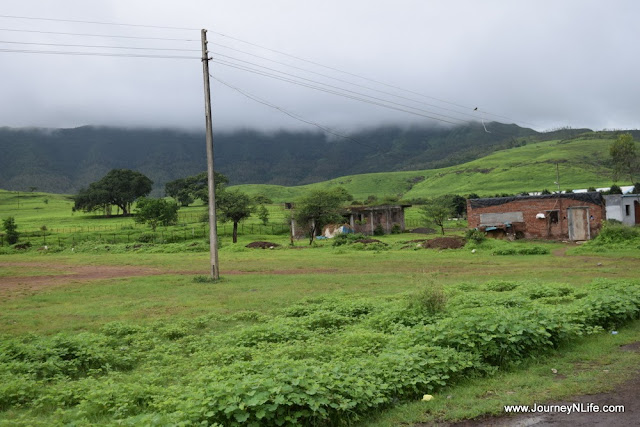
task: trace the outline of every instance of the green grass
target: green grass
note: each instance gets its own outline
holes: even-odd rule
[[[555,189],[556,173],[556,163],[559,163],[561,190],[606,186],[611,185],[612,172],[607,163],[610,139],[580,138],[566,141],[547,141],[501,151],[471,162],[441,169],[405,172],[391,172],[346,176],[319,183],[293,187],[254,184],[234,186],[250,194],[266,194],[276,202],[294,201],[307,191],[341,185],[358,200],[364,200],[371,194],[379,197],[400,195],[405,199],[429,198],[451,193],[465,195],[474,193],[484,196],[507,193],[511,194]]]
[[[184,344],[152,340],[164,355],[151,365],[145,363],[131,372],[113,373],[114,398],[136,390],[135,384],[154,383],[162,388],[175,387],[182,391],[188,385],[174,376],[177,371],[187,381],[201,381],[199,372],[215,368],[201,352],[193,363],[177,349],[188,343],[239,334],[258,325],[303,302],[328,298],[346,304],[361,300],[382,308],[401,304],[420,290],[435,286],[453,295],[485,288],[487,283],[493,283],[492,289],[501,289],[503,281],[536,290],[567,287],[577,293],[596,278],[622,280],[635,278],[639,255],[620,258],[603,253],[583,253],[573,256],[557,256],[552,253],[573,246],[555,242],[514,242],[492,241],[460,250],[402,249],[408,240],[427,236],[403,234],[381,237],[388,249],[369,251],[357,246],[332,247],[331,241],[322,241],[311,247],[299,241],[297,249],[287,248],[288,236],[243,236],[236,246],[223,237],[220,253],[221,281],[213,283],[195,281],[193,277],[206,275],[209,263],[208,252],[186,252],[190,244],[150,245],[135,250],[127,245],[89,244],[55,253],[33,250],[0,256],[0,277],[38,275],[63,272],[68,275],[75,266],[125,266],[155,269],[153,275],[88,281],[72,279],[30,291],[14,293],[0,301],[0,335],[3,339],[37,337],[81,337],[83,333],[101,334],[104,327],[115,322],[169,334],[188,334]],[[579,354],[590,349],[584,360],[595,360],[620,339],[597,335],[579,343],[577,348],[567,345],[535,361],[528,360],[521,366],[499,371],[496,375],[462,382],[434,392],[436,398],[429,407],[423,402],[408,403],[374,412],[364,425],[392,425],[444,418],[457,419],[485,413],[500,413],[500,403],[525,402],[603,388],[605,381],[596,375],[576,372],[577,379],[558,384],[547,374],[549,363],[568,373]],[[85,419],[69,406],[55,414],[55,406],[35,409],[15,407],[0,413],[0,425],[29,425],[71,422],[106,424],[113,422],[112,413],[84,406],[91,416]],[[89,385],[99,391],[108,386],[99,375],[85,380],[56,380],[44,388],[61,395]],[[547,248],[548,254],[493,256],[496,250],[508,248],[523,249],[534,247]],[[247,242],[269,238],[284,247],[272,250],[251,250],[243,247]],[[609,354],[603,362],[616,373],[630,360]],[[281,350],[288,352],[313,351],[313,346],[290,343]],[[202,319],[208,319],[202,332],[187,332]],[[335,335],[334,339],[358,339],[361,329],[356,328],[350,336]],[[95,395],[88,400],[97,404],[106,397]],[[282,351],[270,346],[263,351]]]
[[[544,402],[571,401],[572,397],[614,390],[616,386],[629,379],[629,372],[635,372],[640,361],[640,352],[619,350],[621,346],[640,341],[640,321],[635,322],[618,330],[619,335],[602,334],[585,338],[569,346],[564,346],[548,355],[531,360],[517,367],[498,373],[492,377],[471,379],[462,382],[453,387],[447,387],[434,395],[434,399],[428,402],[416,401],[371,416],[358,425],[376,427],[393,427],[421,422],[426,423],[454,422],[488,415],[505,416],[503,405],[531,405]]]

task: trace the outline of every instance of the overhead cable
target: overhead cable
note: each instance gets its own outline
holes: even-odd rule
[[[113,53],[86,52],[68,51],[31,50],[8,49],[0,48],[0,52],[11,53],[41,54],[71,55],[74,56],[92,56],[115,57],[144,58],[173,59],[178,59],[201,60],[201,58],[197,57],[162,55],[123,54]]]
[[[173,41],[194,42],[200,42],[200,39],[186,39],[176,38],[154,37],[127,36],[123,35],[112,35],[104,34],[84,33],[62,32],[34,30],[15,29],[5,28],[0,28],[0,31],[17,32],[31,33],[46,34],[65,35],[80,36],[93,37],[116,38],[134,39],[153,40]]]
[[[0,40],[0,43],[9,44],[32,45],[46,46],[67,47],[97,48],[116,49],[144,50],[165,51],[200,52],[202,49],[190,49],[168,48],[143,47],[121,46],[95,45],[71,44],[50,43],[32,42],[24,42],[10,41]]]
[[[136,27],[143,28],[165,29],[174,30],[195,30],[199,31],[201,29],[180,27],[167,26],[151,25],[137,24],[117,23],[113,22],[93,21],[80,20],[62,19],[51,18],[33,17],[20,16],[8,15],[0,15],[0,18],[20,19],[27,20],[36,20],[45,21],[60,22],[77,23],[94,24],[116,26]]]
[[[505,116],[503,116],[486,111],[477,109],[477,107],[472,107],[452,102],[439,98],[423,94],[419,92],[393,85],[377,80],[330,66],[298,56],[264,46],[218,32],[209,30],[211,33],[242,43],[282,55],[304,62],[334,71],[355,77],[398,90],[454,106],[470,111],[476,111],[491,116],[503,118],[514,122],[518,122],[535,126],[534,124],[522,121],[517,121]]]
[[[263,66],[247,61],[242,60],[225,55],[217,54],[219,56],[237,61],[261,68],[266,70],[278,73],[288,77],[292,77],[302,81],[321,85],[336,93],[335,91],[339,91],[346,92],[347,94],[370,99],[374,101],[378,101],[404,108],[414,110],[448,119],[466,123],[469,120],[466,120],[441,114],[415,107],[399,103],[385,99],[336,86],[310,79],[309,79],[275,69]],[[251,68],[243,65],[241,65],[247,69]]]
[[[458,114],[464,116],[470,117],[474,119],[478,119],[478,116],[457,110],[447,108],[415,99],[403,96],[398,94],[377,89],[370,86],[363,85],[314,71],[304,68],[288,64],[258,55],[218,43],[209,42],[209,43],[223,48],[231,50],[257,58],[263,60],[313,74],[319,76],[344,83],[361,88],[369,90],[386,95],[389,95],[401,99],[414,102],[431,107]]]
[[[352,137],[337,132],[330,128],[313,121],[308,120],[297,114],[291,112],[270,102],[251,94],[216,77],[210,74],[210,77],[221,84],[233,90],[254,101],[279,111],[298,121],[312,125],[330,134],[353,142],[371,149],[376,149],[376,147],[364,143]]]
[[[374,105],[423,117],[451,124],[457,125],[465,121],[460,119],[456,122],[421,113],[419,109],[414,109],[417,111],[411,111],[412,107],[401,108],[397,106],[390,105],[357,96],[347,94],[337,91],[317,86],[269,73],[244,66],[214,59],[212,59],[213,62],[233,68],[250,72],[286,82],[309,88],[323,92]]]

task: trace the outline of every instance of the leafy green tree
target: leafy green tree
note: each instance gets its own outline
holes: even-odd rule
[[[296,204],[295,221],[302,226],[307,226],[310,238],[309,244],[312,244],[318,231],[328,224],[335,223],[343,221],[342,212],[344,202],[350,200],[349,194],[343,191],[345,189],[333,189],[329,190],[315,190],[299,200]]]
[[[268,224],[269,216],[269,212],[267,208],[263,205],[260,205],[257,209],[256,214],[257,212],[257,215],[265,226]]]
[[[467,203],[467,199],[462,196],[455,194],[448,194],[442,196],[438,198],[442,201],[443,204],[447,204],[451,206],[454,215],[460,218],[465,216],[466,214]]]
[[[608,191],[605,193],[613,195],[616,194],[623,194],[622,189],[617,184],[613,184]]]
[[[634,178],[640,168],[640,155],[638,152],[637,147],[632,135],[629,132],[618,136],[615,142],[611,144],[609,152],[613,163],[614,173],[614,179],[618,179],[622,177],[628,177],[631,183],[635,182]]]
[[[129,214],[131,205],[137,198],[145,196],[151,192],[153,182],[147,177],[139,172],[126,169],[113,169],[100,180],[91,184],[85,189],[81,189],[77,195],[73,197],[75,203],[74,210],[81,210],[88,212],[104,209],[109,212],[111,205],[118,206],[122,211],[123,217]]]
[[[158,225],[162,225],[166,226],[176,224],[178,219],[178,206],[174,203],[161,199],[149,198],[143,197],[137,200],[134,221],[137,223],[147,223],[152,229],[155,232]]]
[[[206,205],[208,202],[208,175],[206,171],[195,175],[171,181],[165,184],[165,191],[166,195],[175,199],[183,206],[187,206],[192,203],[196,199],[201,199]],[[224,175],[214,171],[215,188],[216,192],[221,192],[223,188],[228,182],[228,178]]]
[[[444,235],[444,224],[446,220],[454,214],[453,208],[446,198],[437,198],[431,200],[431,202],[421,207],[420,212],[424,219],[428,222],[441,228],[441,234]]]
[[[233,221],[233,243],[237,243],[237,230],[239,221],[240,221],[251,216],[255,209],[254,200],[246,194],[235,190],[230,191],[223,191],[216,195],[216,207],[218,211],[218,217],[222,222]]]
[[[7,242],[11,245],[17,243],[19,238],[19,234],[17,231],[17,225],[15,222],[15,218],[11,216],[3,220],[3,227],[5,231],[5,235],[7,239]]]
[[[268,204],[272,204],[273,202],[273,200],[264,194],[262,193],[261,193],[254,196],[254,200],[255,200],[257,204],[263,204],[261,205]]]

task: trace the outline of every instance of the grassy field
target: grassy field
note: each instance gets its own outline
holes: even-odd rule
[[[335,246],[328,240],[311,247],[302,242],[289,249],[287,236],[244,235],[236,246],[223,236],[220,254],[221,281],[212,284],[205,278],[209,260],[206,243],[145,244],[138,247],[94,241],[70,247],[10,252],[0,256],[0,425],[76,425],[209,423],[270,425],[279,420],[286,424],[315,423],[392,426],[422,421],[463,419],[485,413],[500,413],[503,404],[525,404],[607,389],[624,380],[625,372],[640,361],[636,354],[618,352],[618,346],[640,340],[640,324],[631,322],[640,312],[638,241],[630,244],[576,246],[552,242],[488,242],[455,250],[420,249],[412,240],[436,237],[413,234],[382,236],[384,244]],[[269,240],[283,246],[272,250],[247,249],[243,246],[254,240]],[[495,255],[509,249],[520,252],[536,248],[537,255]],[[548,372],[559,367],[565,380],[560,382]],[[435,396],[433,403],[420,402],[426,392]],[[612,327],[621,331],[616,337],[608,333]]]
[[[235,187],[251,194],[265,194],[278,202],[292,201],[311,189],[327,188],[339,185],[344,187],[358,200],[365,200],[369,195],[386,196],[400,196],[406,199],[419,198],[429,198],[451,193],[464,195],[474,193],[484,196],[492,196],[496,194],[540,191],[544,189],[555,190],[556,172],[556,163],[559,164],[561,190],[593,187],[610,186],[612,173],[607,163],[609,146],[612,140],[588,137],[564,141],[546,141],[501,151],[475,161],[442,169],[405,172],[390,172],[347,176],[324,182],[295,187],[286,187],[271,185],[241,185]]]
[[[278,232],[289,215],[279,202],[295,200],[304,189],[341,184],[361,200],[371,194],[428,197],[446,193],[499,193],[552,188],[556,163],[560,162],[561,188],[608,185],[607,169],[600,164],[606,153],[608,140],[586,139],[540,143],[501,152],[476,162],[442,170],[354,176],[305,187],[244,186],[245,190],[274,199],[266,228],[253,218],[242,224],[240,242],[231,244],[230,225],[219,224],[221,281],[208,281],[209,257],[201,205],[180,209],[180,225],[160,229],[149,240],[150,230],[128,218],[72,213],[72,201],[65,195],[0,191],[0,218],[15,216],[19,231],[34,244],[27,250],[0,247],[0,426],[103,425],[325,425],[397,426],[421,422],[455,421],[485,414],[501,415],[504,404],[529,404],[613,389],[640,365],[640,353],[620,351],[620,345],[640,342],[640,237],[638,232],[606,227],[601,237],[584,245],[543,241],[487,241],[444,250],[422,248],[421,241],[441,236],[406,233],[379,237],[382,243],[336,243],[324,239],[309,247],[303,239],[290,248],[287,232]],[[465,221],[449,221],[446,237],[462,238]],[[265,250],[245,248],[252,241],[269,241],[281,246]],[[418,206],[407,210],[407,222],[421,222]],[[421,401],[424,394],[434,395],[433,401]]]

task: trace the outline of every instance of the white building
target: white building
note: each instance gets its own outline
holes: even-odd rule
[[[606,207],[606,219],[614,219],[631,226],[640,224],[640,194],[617,194],[613,195],[608,195],[604,196]]]

